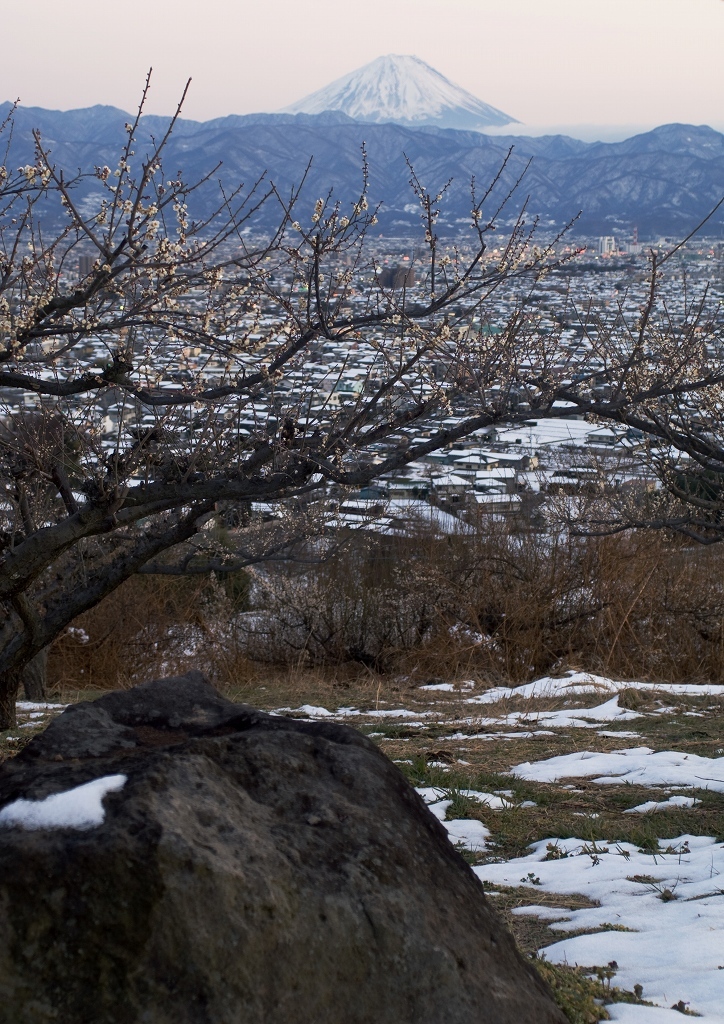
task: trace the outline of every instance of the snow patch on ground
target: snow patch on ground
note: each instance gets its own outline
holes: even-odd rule
[[[681,1012],[662,1008],[656,1008],[626,1004],[614,1004],[606,1006],[611,1020],[623,1024],[681,1024],[682,1016]],[[706,1020],[717,1024],[717,1022],[724,1021],[723,1017],[712,1017],[706,1014]]]
[[[472,819],[458,819],[450,821],[442,821],[451,842],[473,852],[482,852],[486,847],[486,842],[490,835],[490,830],[479,821]]]
[[[280,708],[271,713],[276,715],[289,714],[303,714],[310,718],[345,718],[362,716],[376,718],[399,718],[420,719],[429,717],[433,715],[432,711],[417,712],[406,709],[362,710],[344,707],[332,712],[323,707],[308,705],[303,705],[298,708]]]
[[[581,672],[571,672],[561,677],[544,677],[519,687],[495,687],[473,697],[467,698],[466,702],[472,704],[482,704],[493,703],[513,697],[527,698],[561,696],[592,693],[617,693],[625,689],[654,690],[672,695],[724,695],[724,685],[705,685],[658,683],[635,681],[618,681],[594,674]]]
[[[307,705],[303,705],[296,709],[297,713],[302,713],[310,717],[315,718],[333,717],[333,713],[322,707]]]
[[[634,747],[605,753],[582,751],[550,758],[536,763],[525,762],[510,769],[517,778],[538,782],[555,782],[564,778],[579,778],[597,776],[593,781],[600,784],[616,784],[627,783],[645,786],[693,787],[724,793],[724,757],[713,758],[673,751],[654,751],[647,747]]]
[[[537,913],[535,891],[584,895],[601,906],[565,911],[567,920],[551,923],[553,930],[589,929],[611,924],[629,928],[631,932],[609,931],[567,938],[545,949],[546,957],[553,962],[588,965],[618,961],[616,984],[631,991],[636,983],[643,985],[643,997],[667,1009],[681,999],[710,1022],[724,1022],[724,970],[719,969],[724,963],[724,890],[719,879],[724,871],[724,847],[712,838],[686,835],[660,841],[664,851],[652,856],[627,843],[588,843],[579,839],[552,839],[534,843],[530,854],[504,863],[483,865],[473,869],[482,881],[516,887],[533,875],[536,883],[530,887],[532,905],[517,912]],[[669,1019],[666,1011],[632,1007],[637,1012],[628,1016],[614,1015],[615,1005],[608,1008],[613,1019],[640,1024],[645,1021],[660,1024]],[[545,861],[551,841],[556,846],[558,859]]]
[[[689,808],[702,803],[701,800],[686,796],[674,795],[663,801],[648,801],[624,811],[624,813],[647,813],[679,807],[685,807]]]
[[[460,795],[467,798],[482,804],[492,809],[505,809],[515,806],[515,800],[505,795],[494,794],[472,790],[461,790]]]
[[[592,708],[573,708],[550,711],[519,711],[500,716],[478,719],[477,724],[481,727],[489,727],[497,725],[518,726],[545,726],[549,728],[595,728],[603,722],[625,721],[642,717],[641,713],[619,707],[617,695],[604,703]]]
[[[446,791],[436,787],[420,787],[416,791],[422,796],[431,812],[443,825],[448,833],[448,837],[453,844],[475,852],[482,852],[486,847],[486,842],[490,835],[490,830],[479,821],[472,819],[462,819],[446,820],[446,814],[453,801],[449,799],[443,799]],[[493,796],[489,794],[478,794],[478,796]],[[469,795],[472,791],[467,791],[465,795]]]
[[[0,810],[0,827],[18,827],[29,830],[69,828],[78,829],[87,829],[103,824],[105,813],[102,800],[109,793],[119,791],[128,779],[124,774],[102,777],[67,791],[51,795],[41,800],[18,799]]]
[[[17,701],[16,708],[19,713],[40,711],[45,712],[50,711],[61,712],[69,705],[55,703],[43,702]]]
[[[466,741],[479,740],[488,741],[504,739],[507,740],[514,740],[527,739],[538,736],[552,736],[556,734],[551,730],[536,730],[534,731],[504,732],[478,733],[468,734],[460,732],[439,738],[440,742],[465,740]]]
[[[491,809],[498,810],[519,806],[515,800],[511,791],[491,793],[466,789],[454,791],[460,796],[482,804]],[[432,805],[439,807],[444,802],[448,807],[452,801],[448,797],[449,791],[439,787],[417,787],[416,792],[421,795],[430,808],[438,816]],[[528,807],[535,806],[534,802],[526,801],[524,805]]]
[[[339,715],[345,717],[361,715],[371,717],[386,718],[426,718],[432,716],[434,712],[417,712],[405,709],[361,711],[352,709],[340,709]]]
[[[628,1024],[675,1024],[683,1015],[670,1007],[681,1002],[711,1024],[724,1024],[724,845],[712,837],[682,836],[660,839],[658,850],[641,850],[631,843],[552,838],[533,844],[527,856],[473,868],[481,880],[498,885],[530,888],[530,903],[513,911],[542,918],[562,939],[543,950],[550,961],[587,966],[618,962],[615,985],[630,990],[641,983],[644,997],[656,1005],[652,1007],[621,1004],[606,1006],[612,1020]],[[558,783],[562,779],[591,778],[598,784],[631,784],[672,789],[706,789],[724,793],[724,757],[707,757],[685,752],[638,747],[605,752],[581,751],[515,766],[511,774],[536,783]],[[641,715],[619,707],[617,691],[629,685],[593,676],[594,692],[608,687],[608,700],[591,709],[574,708],[538,713],[517,712],[490,719],[460,721],[466,725],[589,727]],[[490,850],[489,831],[477,821],[445,821],[458,795],[496,811],[515,804],[510,793],[429,787],[418,788],[433,814],[443,823],[452,842],[466,849]],[[632,806],[626,813],[649,813],[699,805],[695,796],[678,794]],[[536,891],[564,896],[582,894],[595,905],[576,909],[545,906]],[[724,688],[683,686],[654,687],[672,693],[717,693]],[[542,696],[540,684],[505,692]],[[586,687],[592,678],[577,674],[572,685]],[[476,735],[479,739],[521,735],[490,732]],[[475,737],[461,733],[443,738],[471,740]],[[588,934],[567,937],[567,933],[585,930]]]
[[[436,803],[444,798],[445,794],[445,790],[438,787],[417,787],[416,791],[428,805]]]

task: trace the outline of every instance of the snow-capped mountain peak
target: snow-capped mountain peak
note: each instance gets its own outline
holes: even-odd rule
[[[516,120],[484,102],[454,83],[416,56],[402,55],[387,55],[379,58],[287,107],[284,112],[316,114],[331,110],[340,111],[357,120],[376,123],[393,122],[414,126],[431,125],[461,129],[478,129],[486,126],[507,124]]]

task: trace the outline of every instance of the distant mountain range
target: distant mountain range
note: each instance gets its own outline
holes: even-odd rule
[[[309,159],[314,158],[297,217],[309,214],[316,198],[331,189],[345,203],[353,201],[361,182],[361,144],[365,142],[370,163],[370,202],[382,202],[379,230],[386,235],[408,235],[419,230],[420,221],[409,186],[405,154],[428,189],[437,189],[452,177],[454,181],[445,201],[439,231],[455,234],[470,216],[470,176],[483,188],[496,172],[511,145],[515,149],[497,190],[506,192],[531,157],[532,163],[520,191],[519,202],[529,195],[528,210],[551,229],[583,211],[576,233],[625,235],[638,225],[640,237],[679,235],[694,226],[724,194],[724,135],[704,126],[667,125],[618,143],[585,143],[565,136],[523,137],[487,136],[479,132],[385,123],[361,123],[336,110],[316,114],[267,114],[225,117],[205,122],[180,120],[167,150],[166,170],[182,168],[187,179],[199,178],[221,160],[219,176],[227,187],[242,181],[249,185],[264,172],[285,192],[301,179]],[[99,106],[65,112],[34,108],[18,109],[9,161],[14,167],[33,162],[32,128],[38,128],[58,167],[91,170],[98,164],[116,165],[125,137],[126,112],[111,107]],[[151,133],[159,134],[168,122],[163,118],[147,115],[136,150],[140,159]],[[219,195],[216,184],[196,198],[198,213],[209,210]],[[99,183],[91,181],[83,185],[80,200],[91,204]],[[266,225],[273,223],[277,213],[268,208]],[[709,232],[722,232],[722,215]],[[0,104],[0,122],[7,113],[10,104]]]
[[[515,119],[482,101],[454,83],[416,56],[388,55],[377,59],[286,108],[284,112],[293,113],[319,114],[328,111],[339,111],[356,120],[372,123],[392,122],[412,127],[430,126],[470,130],[513,123]]]

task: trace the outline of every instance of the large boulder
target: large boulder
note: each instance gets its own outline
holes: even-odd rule
[[[444,1024],[561,1024],[565,1020],[531,965],[518,955],[511,937],[489,906],[481,885],[399,770],[365,737],[348,727],[273,717],[222,698],[199,673],[156,681],[69,708],[0,771],[0,1024]],[[101,779],[109,780],[52,801],[44,799]]]

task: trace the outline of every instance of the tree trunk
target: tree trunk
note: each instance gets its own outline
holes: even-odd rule
[[[41,650],[36,656],[29,661],[22,671],[22,679],[25,699],[31,701],[46,701],[47,679],[48,647]]]
[[[22,678],[22,672],[17,669],[0,673],[0,731],[16,728],[17,723],[16,714],[16,701]]]
[[[21,669],[17,669],[0,673],[0,731],[15,728],[17,724],[16,713],[16,703],[21,684],[23,688],[25,699],[35,701],[43,701],[46,697],[48,651],[47,647],[42,650]]]

